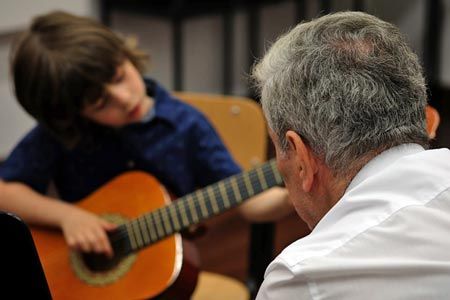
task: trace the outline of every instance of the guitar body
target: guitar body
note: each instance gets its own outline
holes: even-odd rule
[[[61,232],[47,229],[34,227],[31,232],[41,260],[51,293],[54,299],[148,299],[159,295],[169,287],[173,285],[182,272],[183,256],[181,235],[176,234],[162,240],[138,252],[135,256],[134,261],[124,266],[119,264],[115,269],[101,272],[92,272],[72,257]],[[170,202],[170,198],[161,184],[154,177],[142,172],[130,172],[117,177],[83,200],[77,203],[77,206],[99,215],[111,214],[116,217],[132,219],[146,212],[151,211],[166,205]],[[173,297],[173,299],[187,299],[195,287],[197,275],[194,269],[184,272],[191,276],[182,286],[182,292],[187,294]],[[85,273],[80,274],[75,271],[81,268]]]

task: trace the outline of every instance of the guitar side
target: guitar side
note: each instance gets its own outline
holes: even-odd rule
[[[32,227],[32,233],[51,292],[54,299],[147,299],[156,296],[162,292],[174,282],[180,272],[182,263],[182,249],[181,238],[179,234],[171,236],[137,253],[136,259],[125,273],[119,276],[107,271],[90,274],[94,282],[101,282],[103,278],[115,276],[113,282],[98,284],[86,283],[91,279],[81,278],[74,270],[74,262],[69,257],[69,250],[60,231],[44,228]],[[130,172],[117,177],[75,205],[99,215],[112,214],[131,219],[135,218],[144,213],[166,205],[170,200],[167,193],[160,183],[154,177],[142,172]]]

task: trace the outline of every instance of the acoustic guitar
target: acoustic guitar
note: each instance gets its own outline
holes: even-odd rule
[[[147,299],[156,297],[170,287],[180,275],[183,259],[182,241],[179,232],[190,226],[237,205],[243,201],[271,187],[282,184],[282,179],[276,168],[274,159],[249,171],[238,174],[178,199],[171,203],[168,194],[162,185],[155,178],[144,172],[132,171],[118,176],[86,198],[75,205],[100,215],[106,219],[120,224],[117,229],[109,233],[109,239],[114,251],[114,257],[110,259],[103,255],[85,254],[69,250],[60,231],[36,227],[31,230],[44,270],[53,299]],[[194,288],[185,288],[187,295],[178,295],[175,299],[187,299]]]

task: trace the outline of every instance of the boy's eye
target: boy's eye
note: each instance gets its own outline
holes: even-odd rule
[[[91,105],[92,109],[96,111],[103,109],[105,107],[106,107],[108,101],[107,98],[103,97],[99,99]]]
[[[112,83],[120,83],[124,78],[125,74],[124,70],[120,69],[118,69],[112,80]]]

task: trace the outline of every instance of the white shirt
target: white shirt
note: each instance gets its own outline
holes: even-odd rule
[[[356,175],[339,201],[320,221],[310,235],[294,242],[285,249],[267,268],[264,281],[257,296],[257,300],[272,299],[332,299],[359,300],[382,299],[409,300],[450,299],[450,153],[449,149],[426,150],[415,144],[408,144],[389,149],[373,159]]]

